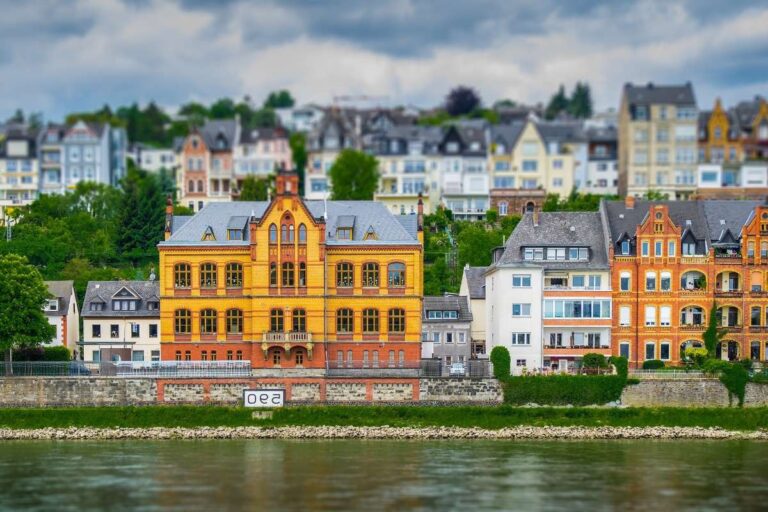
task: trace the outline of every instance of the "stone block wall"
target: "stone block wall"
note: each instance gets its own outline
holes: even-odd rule
[[[489,378],[483,379],[468,379],[424,378],[420,380],[419,399],[424,402],[469,403],[503,403],[503,391],[498,380]]]
[[[157,403],[157,384],[154,379],[142,378],[78,377],[79,378],[61,377],[13,377],[9,378],[0,378],[0,407],[34,407],[57,406],[96,406],[145,405]]]
[[[731,403],[727,389],[719,380],[720,379],[697,379],[641,380],[638,384],[628,385],[624,390],[621,397],[621,404],[625,406],[640,407],[726,407],[738,404],[736,399]],[[744,407],[759,407],[768,406],[768,384],[747,383]]]
[[[367,395],[366,383],[356,383],[334,382],[326,384],[326,400],[330,402],[365,402]]]
[[[372,400],[375,402],[388,402],[411,401],[413,400],[413,384],[409,383],[396,383],[392,384],[386,383],[374,383],[372,391]]]

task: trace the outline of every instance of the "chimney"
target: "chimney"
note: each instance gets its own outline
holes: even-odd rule
[[[628,194],[625,198],[625,208],[628,209],[634,209],[636,200],[635,197]]]
[[[423,231],[423,209],[424,211],[423,202],[423,196],[420,191],[418,195],[417,212],[417,227],[418,231]]]
[[[173,201],[171,195],[169,194],[166,199],[165,217],[165,221],[164,240],[168,240],[172,234],[173,212]]]
[[[532,211],[532,220],[534,228],[539,226],[539,213],[538,211],[534,211],[533,213]]]

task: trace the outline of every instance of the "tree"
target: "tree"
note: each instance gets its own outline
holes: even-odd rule
[[[41,275],[25,258],[15,254],[0,256],[0,273],[3,277],[0,281],[0,349],[7,354],[6,363],[10,374],[12,349],[49,342],[55,336],[56,330],[48,321],[43,312],[43,308],[50,295]]]
[[[495,109],[506,108],[514,108],[517,104],[513,100],[509,99],[500,99],[502,100],[497,100],[493,105],[494,110]]]
[[[19,108],[17,108],[14,113],[13,116],[8,119],[9,124],[10,123],[24,123],[25,119],[25,116],[23,110]]]
[[[376,158],[366,153],[350,149],[344,149],[339,155],[330,170],[329,175],[332,185],[332,200],[372,200],[375,192],[378,187],[379,175],[378,162]]]
[[[498,345],[491,350],[490,357],[491,362],[493,365],[493,373],[495,378],[501,381],[507,380],[510,376],[511,370],[511,358],[508,350],[505,346]]]
[[[269,94],[263,105],[264,108],[272,109],[293,107],[295,103],[294,99],[289,91],[282,89],[284,90],[274,91]]]
[[[571,96],[568,107],[568,111],[573,117],[585,119],[591,117],[593,110],[590,87],[587,83],[577,82]]]
[[[162,193],[156,176],[134,168],[129,168],[127,175],[122,184],[124,194],[119,208],[117,246],[123,258],[133,263],[145,260],[154,253],[158,242],[163,239],[165,198]]]
[[[299,194],[303,196],[304,192],[305,174],[308,157],[306,149],[306,139],[304,134],[300,132],[291,133],[289,140],[289,145],[291,149],[294,167],[299,177]]]
[[[569,101],[566,95],[564,85],[561,84],[556,94],[552,96],[548,105],[545,111],[545,117],[550,120],[555,118],[560,113],[567,110],[569,106]]]
[[[643,196],[643,199],[653,201],[659,201],[668,200],[669,196],[666,194],[654,189],[648,189]]]
[[[445,102],[445,109],[450,116],[459,116],[468,114],[481,107],[481,99],[473,88],[460,85],[452,89],[447,96]]]
[[[258,179],[253,176],[247,176],[243,181],[243,182],[238,199],[240,201],[266,201],[268,197],[268,190],[269,188],[268,179]]]
[[[709,357],[713,359],[716,355],[716,349],[727,332],[727,329],[719,326],[717,320],[717,304],[715,301],[709,313],[708,326],[702,336]]]
[[[214,119],[230,119],[235,117],[235,104],[233,100],[229,98],[220,98],[210,106],[209,113],[210,117]]]

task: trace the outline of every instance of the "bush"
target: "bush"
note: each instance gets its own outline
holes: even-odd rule
[[[664,362],[660,360],[655,359],[653,360],[648,360],[643,362],[643,364],[642,368],[646,370],[653,370],[660,369],[664,367]]]
[[[730,363],[726,361],[718,359],[707,359],[701,366],[702,371],[708,374],[715,375],[719,375],[723,371],[730,367]]]
[[[628,362],[627,358],[620,356],[611,356],[609,359],[609,363],[613,365],[616,369],[618,377],[619,376],[627,379],[628,373]]]
[[[486,219],[488,223],[493,224],[497,222],[498,218],[498,212],[495,210],[490,209],[486,211]]]
[[[720,376],[720,380],[729,391],[729,398],[736,395],[739,407],[743,406],[744,399],[745,395],[746,385],[749,380],[749,374],[742,364],[730,364],[728,367],[723,369]]]
[[[582,367],[589,369],[601,369],[607,367],[607,362],[605,357],[603,354],[595,353],[588,353],[583,355],[582,362]]]
[[[68,348],[63,346],[54,346],[50,347],[44,347],[44,361],[68,361],[72,359],[71,354]]]
[[[707,359],[708,355],[707,349],[703,347],[698,348],[694,347],[687,347],[684,352],[684,357],[691,360],[696,366],[702,366]]]
[[[493,369],[494,377],[500,380],[504,380],[509,379],[511,368],[511,360],[509,352],[504,346],[497,346],[492,349],[490,356],[490,360],[493,365]]]
[[[619,400],[627,380],[620,376],[607,375],[601,376],[592,376],[554,375],[552,376],[534,376],[510,377],[504,385],[504,394],[505,402],[509,404],[520,405],[531,403],[542,405],[600,405]]]
[[[60,346],[37,346],[33,347],[26,347],[13,351],[13,360],[21,362],[36,361],[68,361],[72,359],[71,353],[66,347]]]

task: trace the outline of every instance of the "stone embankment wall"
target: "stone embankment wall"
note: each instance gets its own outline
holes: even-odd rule
[[[621,404],[625,406],[650,407],[726,407],[737,404],[735,396],[732,404],[727,389],[718,379],[672,379],[666,380],[654,379],[652,380],[642,380],[637,384],[627,386],[624,390],[621,397]],[[759,407],[768,406],[768,385],[749,383],[746,389],[744,407]]]
[[[96,406],[145,405],[157,403],[157,383],[155,379],[62,377],[17,377],[13,378],[0,378],[0,407],[84,406]]]

